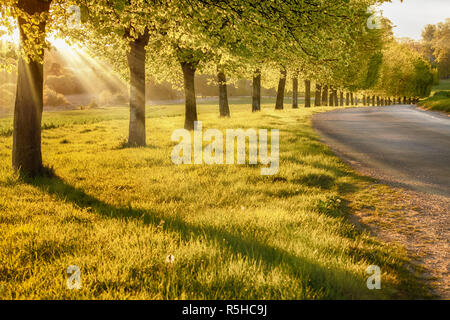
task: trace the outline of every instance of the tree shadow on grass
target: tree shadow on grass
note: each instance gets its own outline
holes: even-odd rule
[[[383,297],[386,292],[382,293],[367,290],[365,277],[334,267],[327,268],[309,259],[302,258],[283,249],[269,244],[260,242],[250,237],[237,234],[212,226],[200,226],[184,221],[180,218],[169,217],[158,211],[137,209],[130,207],[118,207],[102,201],[67,183],[59,176],[31,179],[24,179],[26,183],[32,185],[64,202],[70,202],[81,208],[88,208],[93,212],[102,216],[115,219],[138,219],[146,224],[157,226],[164,220],[164,230],[178,233],[183,241],[189,242],[193,239],[204,239],[235,255],[240,255],[256,262],[257,265],[261,264],[268,271],[277,268],[289,274],[305,287],[309,287],[323,299],[358,299]],[[377,256],[371,252],[369,256],[365,255],[357,258],[362,261],[370,261],[374,264],[383,265],[382,261],[372,261]],[[204,294],[208,295],[208,289],[204,288]],[[392,296],[394,291],[389,291],[388,296]],[[352,254],[354,260],[356,255]]]

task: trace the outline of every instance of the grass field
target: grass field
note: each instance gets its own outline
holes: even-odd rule
[[[427,109],[436,111],[440,111],[450,113],[450,80],[441,80],[439,85],[433,87],[431,96],[429,98],[422,100],[419,104]]]
[[[448,80],[440,80],[440,83],[437,85],[433,87],[432,91],[433,93],[439,91],[450,91],[450,79],[446,79]]]
[[[280,130],[280,172],[274,177],[261,176],[259,166],[174,165],[169,155],[175,143],[170,140],[172,131],[183,126],[183,105],[151,106],[147,111],[148,147],[133,149],[124,147],[128,130],[128,110],[124,107],[48,113],[44,115],[43,152],[45,165],[52,166],[57,178],[21,179],[11,169],[11,118],[0,119],[0,299],[328,299],[427,298],[427,291],[411,271],[413,267],[402,248],[382,243],[347,222],[351,203],[359,203],[359,207],[383,205],[372,191],[384,187],[354,173],[320,142],[310,123],[311,113],[329,110],[325,108],[273,111],[273,103],[265,102],[262,113],[252,114],[248,104],[231,104],[232,119],[218,119],[218,106],[205,104],[199,106],[199,116],[205,128],[272,128]],[[382,290],[368,290],[366,268],[371,265],[380,266],[382,273]],[[82,290],[68,290],[66,269],[70,264],[81,267]],[[175,258],[175,263],[167,263],[166,258],[171,253]]]

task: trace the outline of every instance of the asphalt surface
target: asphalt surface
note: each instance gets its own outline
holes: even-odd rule
[[[348,162],[359,171],[387,183],[413,190],[450,197],[450,117],[442,114],[420,110],[413,106],[398,105],[394,106],[342,109],[324,113],[318,113],[313,116],[313,126],[319,132],[322,139],[335,153]]]

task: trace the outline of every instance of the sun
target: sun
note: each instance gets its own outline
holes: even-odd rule
[[[13,43],[16,45],[20,45],[20,33],[18,29],[16,27],[12,32],[8,32],[7,28],[3,26],[0,26],[0,42],[6,42]],[[59,50],[71,50],[73,49],[64,39],[58,38],[52,35],[51,34],[48,38],[49,43],[53,46]]]
[[[64,39],[55,37],[56,36],[50,35],[48,38],[48,40],[52,46],[61,51],[71,50],[73,49]]]

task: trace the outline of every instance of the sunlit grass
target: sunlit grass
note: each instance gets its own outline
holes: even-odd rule
[[[249,104],[231,105],[232,119],[219,119],[216,105],[202,104],[199,109],[204,128],[280,128],[280,172],[274,177],[261,177],[258,166],[219,166],[195,165],[175,166],[170,160],[172,130],[183,127],[183,105],[149,106],[147,125],[148,147],[135,149],[124,148],[128,130],[128,110],[124,108],[47,113],[44,118],[43,151],[45,164],[53,167],[57,177],[23,180],[12,172],[10,161],[12,138],[6,134],[0,138],[0,298],[11,299],[265,299],[361,299],[407,297],[422,297],[425,293],[407,270],[408,261],[403,250],[396,246],[386,245],[360,232],[346,220],[349,210],[346,203],[357,193],[369,196],[364,190],[374,182],[356,175],[319,141],[310,124],[311,113],[328,108],[299,109],[274,112],[272,104],[267,104],[261,113],[251,114]],[[382,290],[367,290],[365,269],[370,265],[379,265],[382,271]],[[81,291],[69,291],[66,286],[66,269],[70,264],[81,267],[82,287]],[[10,130],[11,118],[0,121],[2,130]],[[166,259],[170,253],[176,258],[174,264],[167,264]]]
[[[429,98],[425,99],[420,102],[420,105],[430,110],[439,111],[450,113],[450,80],[441,80],[439,85],[433,87],[432,94]]]

